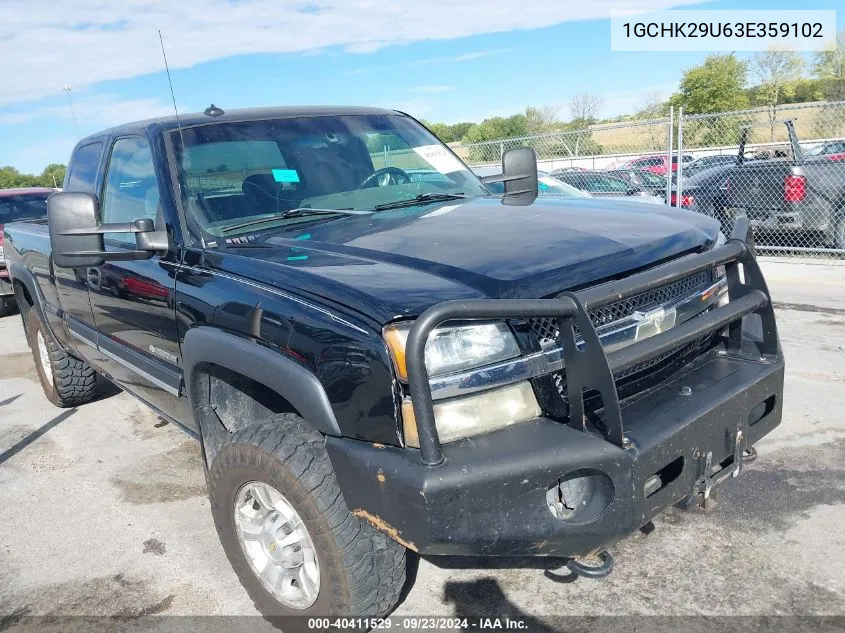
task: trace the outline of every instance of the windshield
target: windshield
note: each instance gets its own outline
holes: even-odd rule
[[[35,194],[25,194],[10,196],[0,196],[0,225],[17,221],[39,219],[44,219],[47,215],[47,203],[48,193],[37,193]]]
[[[270,227],[334,219],[346,210],[373,211],[375,207],[433,194],[480,196],[488,193],[474,174],[447,148],[408,116],[397,115],[357,115],[317,116],[209,124],[183,130],[184,150],[178,133],[173,134],[186,207],[204,230],[213,235],[236,235],[238,230],[226,231],[226,227],[248,222],[241,232]],[[287,211],[301,208],[339,210],[338,214],[307,215],[291,214],[286,218],[277,217]]]
[[[626,194],[631,186],[625,181],[615,177],[602,174],[588,173],[563,173],[556,176],[558,178],[580,189],[585,190],[591,193],[617,193]]]

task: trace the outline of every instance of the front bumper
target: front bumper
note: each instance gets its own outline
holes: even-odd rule
[[[417,451],[334,437],[327,438],[327,447],[349,509],[412,549],[428,555],[551,556],[579,556],[610,545],[640,527],[665,508],[689,495],[701,483],[706,453],[712,453],[711,463],[732,470],[738,430],[742,432],[743,447],[749,447],[781,423],[784,363],[781,355],[761,363],[742,354],[720,355],[713,350],[650,392],[620,402],[626,425],[627,448],[621,448],[597,436],[544,417],[479,437],[443,445],[444,463],[434,468],[422,465]],[[611,500],[601,515],[585,523],[576,515],[569,521],[554,516],[547,503],[547,491],[566,475],[579,472],[605,475],[612,484]],[[663,487],[646,498],[645,489],[647,479],[662,472]]]
[[[349,510],[412,549],[428,554],[577,556],[604,547],[640,527],[667,506],[691,494],[709,494],[711,486],[739,473],[743,452],[781,422],[784,366],[770,295],[757,263],[747,218],[737,218],[731,237],[724,245],[672,261],[622,279],[551,299],[449,301],[431,307],[416,319],[406,343],[407,377],[421,449],[399,448],[328,436],[327,447]],[[539,418],[484,435],[446,444],[440,443],[423,349],[431,331],[445,321],[472,318],[529,318],[549,315],[557,320],[557,344],[563,355],[567,412],[564,419]],[[663,331],[619,349],[606,350],[588,315],[589,311],[719,266],[725,266],[730,301]],[[625,371],[702,339],[713,335],[718,344],[669,378],[623,399],[615,382]],[[538,363],[511,379],[520,380],[547,374],[549,366]]]
[[[757,233],[776,233],[784,231],[809,231],[825,233],[833,232],[835,225],[831,204],[825,199],[815,197],[807,201],[776,208],[746,208],[732,205],[728,210],[729,217],[735,217],[739,215],[746,215],[751,225]]]

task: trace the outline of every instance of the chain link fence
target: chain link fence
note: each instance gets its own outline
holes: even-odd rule
[[[469,144],[453,144],[452,149],[471,167],[491,166],[500,164],[502,154],[509,149],[517,147],[532,147],[538,155],[538,169],[548,172],[573,169],[602,170],[618,166],[633,158],[648,154],[665,155],[668,147],[669,118],[601,125],[533,136],[505,139]]]
[[[809,255],[828,258],[833,261],[845,261],[845,113],[845,101],[788,105],[717,114],[682,116],[683,151],[698,157],[700,165],[725,159],[726,165],[708,170],[697,168],[696,161],[682,167],[676,200],[681,206],[718,218],[728,233],[737,214],[745,214],[754,226],[756,243],[761,250],[786,255]]]
[[[514,147],[532,147],[537,154],[539,170],[547,172],[586,171],[613,171],[617,177],[623,167],[661,175],[667,187],[661,195],[671,204],[720,219],[727,234],[737,214],[746,214],[752,222],[759,250],[784,255],[809,255],[845,263],[845,102],[817,102],[703,115],[692,115],[600,125],[533,136],[452,145],[453,150],[472,168],[500,166],[502,153]]]

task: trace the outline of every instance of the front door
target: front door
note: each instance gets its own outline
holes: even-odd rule
[[[179,411],[185,406],[184,398],[179,398],[181,378],[181,358],[175,320],[174,295],[177,254],[172,249],[169,253],[142,260],[112,261],[86,271],[90,299],[95,326],[100,333],[100,350],[107,360],[109,374],[122,386],[151,404],[180,419]],[[161,229],[166,221],[160,205],[160,187],[155,174],[153,159],[148,141],[144,137],[133,136],[116,139],[111,149],[101,195],[101,222],[106,223],[126,223],[141,218],[153,218],[157,229]],[[135,250],[134,233],[111,233],[104,236],[106,250]]]

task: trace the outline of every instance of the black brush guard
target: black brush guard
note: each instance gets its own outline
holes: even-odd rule
[[[762,327],[762,341],[756,343],[763,358],[778,354],[778,336],[769,292],[757,262],[749,223],[746,217],[738,217],[730,237],[724,245],[700,254],[689,255],[623,279],[573,293],[565,293],[554,299],[447,301],[426,310],[415,322],[407,338],[406,353],[409,386],[418,431],[422,463],[435,468],[444,461],[435,421],[433,401],[424,356],[425,344],[432,330],[446,321],[462,319],[520,319],[536,317],[552,317],[558,320],[558,343],[562,346],[567,376],[566,386],[570,407],[569,424],[580,430],[586,430],[584,396],[587,390],[598,392],[602,397],[605,439],[620,447],[625,445],[624,422],[613,374],[696,340],[701,336],[728,328],[727,352],[741,354],[743,347],[742,318],[752,313],[760,316]],[[678,280],[688,275],[722,265],[726,267],[730,303],[716,308],[657,335],[606,355],[588,315],[590,310]],[[575,327],[585,343],[577,347]]]

